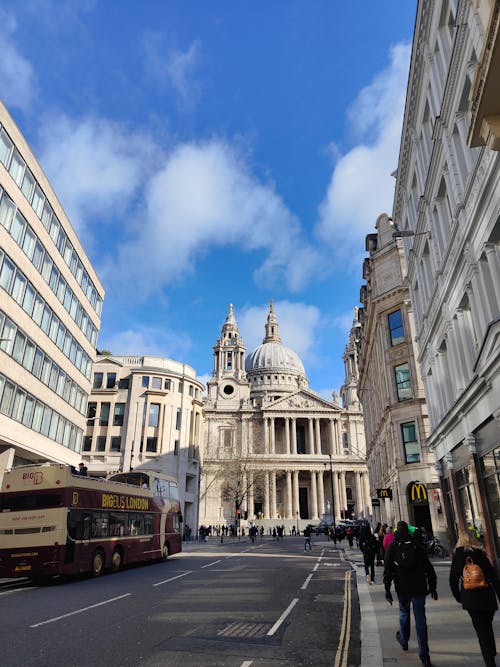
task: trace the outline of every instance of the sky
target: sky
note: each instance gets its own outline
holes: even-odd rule
[[[391,213],[407,80],[416,6],[415,0],[351,1],[327,0],[0,0],[0,95],[43,168],[106,290],[98,347],[119,355],[151,355],[167,357],[192,365],[203,382],[213,371],[213,349],[231,303],[248,352],[262,342],[270,298],[274,303],[282,341],[301,356],[312,389],[328,399],[344,383],[343,353],[360,295],[366,234],[372,233],[379,213]]]

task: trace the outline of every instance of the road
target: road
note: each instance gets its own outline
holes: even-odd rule
[[[289,537],[279,542],[266,538],[262,541],[196,547],[173,557],[166,562],[131,568],[95,579],[79,578],[47,586],[14,583],[0,585],[0,637],[2,649],[0,661],[2,667],[136,666],[155,667],[286,667],[307,665],[335,667],[356,667],[360,665],[359,609],[354,575],[343,554],[322,537],[313,540],[313,552],[304,552],[302,538]]]

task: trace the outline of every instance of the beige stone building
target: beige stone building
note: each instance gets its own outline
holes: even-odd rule
[[[500,560],[500,152],[500,13],[498,0],[441,0],[437,2],[422,0],[418,4],[392,217],[402,233],[419,353],[418,359],[427,397],[430,428],[428,444],[435,453],[452,545],[456,540],[458,528],[466,527],[483,537],[490,558]]]
[[[17,464],[47,460],[77,465],[80,459],[88,396],[90,392],[92,367],[100,324],[104,290],[78,238],[47,179],[22,135],[4,106],[0,102],[0,443],[1,469]]]
[[[415,333],[412,308],[406,281],[406,265],[401,240],[393,237],[395,229],[392,221],[385,213],[376,220],[377,233],[366,236],[366,249],[369,254],[363,265],[363,276],[366,282],[362,287],[360,297],[358,353],[359,357],[359,377],[358,384],[363,410],[371,495],[381,504],[374,508],[374,519],[393,526],[400,519],[444,536],[444,517],[438,479],[434,464],[434,455],[427,446],[426,441],[429,431],[428,417],[423,385],[416,360],[418,353],[414,339]]]
[[[336,394],[333,402],[327,401],[310,389],[302,362],[296,353],[281,343],[277,318],[271,303],[262,344],[247,355],[231,305],[219,338],[214,347],[214,366],[212,378],[208,382],[208,395],[204,402],[205,431],[203,467],[200,500],[200,523],[214,526],[233,523],[239,508],[242,522],[254,522],[265,527],[284,525],[287,530],[332,517],[332,491],[335,518],[365,516],[370,506],[367,469],[365,461],[363,425],[358,412],[340,407]],[[240,492],[236,501],[234,490],[237,486]]]
[[[187,525],[196,528],[202,439],[203,435],[202,394],[204,386],[197,378],[193,368],[183,363],[166,358],[146,356],[141,357],[109,356],[99,355],[93,368],[92,387],[87,409],[87,425],[82,450],[82,459],[87,465],[90,474],[98,476],[141,468],[153,469],[174,475],[178,480],[181,509]]]

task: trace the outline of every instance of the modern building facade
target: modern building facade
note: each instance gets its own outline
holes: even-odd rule
[[[247,355],[231,305],[219,338],[214,347],[214,365],[212,377],[208,382],[208,395],[204,402],[205,431],[203,468],[200,501],[200,523],[207,525],[230,525],[239,516],[248,523],[255,522],[264,527],[283,525],[288,531],[294,526],[300,529],[333,513],[338,522],[342,517],[363,516],[369,511],[370,504],[362,422],[356,409],[351,413],[339,406],[337,396],[332,403],[324,399],[310,389],[302,362],[296,353],[281,343],[277,318],[271,303],[262,344]],[[237,500],[233,490],[239,488]]]
[[[48,460],[77,465],[80,459],[91,376],[100,322],[104,290],[75,232],[65,214],[51,186],[22,135],[4,106],[0,102],[0,443],[1,469],[17,464]]]
[[[419,354],[418,359],[424,382],[430,425],[428,445],[434,451],[452,544],[460,527],[466,527],[483,536],[490,557],[500,558],[500,377],[499,368],[500,342],[500,159],[498,134],[500,112],[499,23],[499,2],[491,0],[421,0],[418,5],[396,185],[393,219],[402,232]]]
[[[87,409],[87,425],[82,448],[82,460],[86,463],[89,473],[96,476],[106,475],[112,472],[127,472],[132,469],[148,468],[174,475],[178,480],[181,508],[185,522],[192,528],[197,527],[197,516],[200,468],[202,455],[203,431],[202,396],[204,386],[197,378],[193,368],[180,362],[160,357],[132,357],[99,355],[93,368],[92,387]]]
[[[429,533],[445,535],[445,524],[438,478],[434,464],[434,453],[426,446],[429,427],[424,389],[416,359],[418,352],[414,338],[415,334],[412,308],[406,278],[406,263],[400,239],[394,238],[394,226],[387,214],[381,214],[375,224],[377,232],[366,236],[366,249],[369,254],[363,265],[363,277],[366,282],[361,288],[360,297],[358,350],[359,356],[359,371],[358,388],[363,408],[368,468],[372,495],[380,505],[374,509],[375,519],[393,526],[401,519],[425,529]]]

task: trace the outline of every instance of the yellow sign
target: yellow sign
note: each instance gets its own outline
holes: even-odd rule
[[[417,481],[411,483],[409,493],[410,498],[412,502],[428,502],[428,498],[427,491],[425,485],[421,482]]]
[[[390,488],[381,488],[377,489],[377,497],[380,498],[387,498],[392,499],[392,489]]]
[[[72,505],[74,506],[78,505],[79,498],[78,493],[77,491],[74,491],[72,495]]]
[[[145,510],[149,510],[149,499],[147,498],[132,497],[114,494],[102,493],[102,507],[109,509]]]

